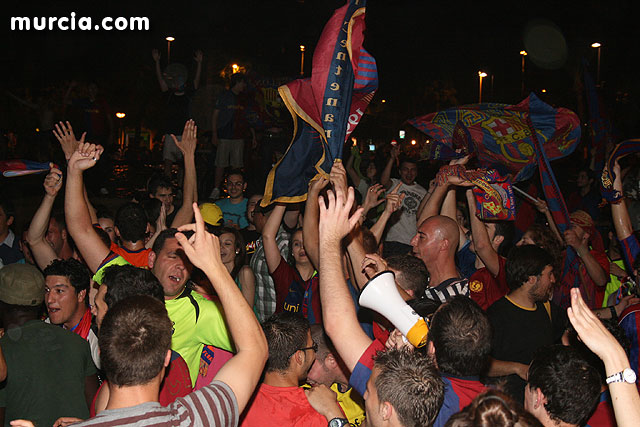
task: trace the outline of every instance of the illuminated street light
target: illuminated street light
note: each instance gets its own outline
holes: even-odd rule
[[[478,103],[481,103],[482,101],[482,82],[483,78],[487,76],[487,73],[482,71],[478,71],[479,81],[479,98]]]
[[[239,72],[239,68],[238,64],[232,64],[232,74],[238,73]]]
[[[386,103],[386,99],[382,99],[381,102],[382,103]]]
[[[411,145],[414,145],[415,146],[417,142],[415,139],[411,141]]]
[[[121,119],[125,117],[126,115],[126,114],[121,112],[117,112],[116,115],[117,118]]]
[[[521,58],[521,94],[522,98],[524,96],[525,88],[525,58],[528,54],[525,50],[521,50],[520,52]]]
[[[597,42],[591,43],[591,47],[597,49],[597,72],[596,83],[599,88],[600,84],[600,69],[601,49],[601,43]]]
[[[171,41],[172,43],[175,39],[174,37],[170,36],[169,36],[164,39],[168,42],[167,55],[167,64],[171,63],[170,62],[170,51]]]
[[[546,89],[542,89],[541,91],[542,93],[546,93],[548,91]]]
[[[304,74],[304,57],[305,47],[304,45],[300,45],[299,48],[300,48],[301,56],[300,75],[303,76]]]

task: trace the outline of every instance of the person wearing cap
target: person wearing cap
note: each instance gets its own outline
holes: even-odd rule
[[[214,203],[204,203],[200,205],[199,209],[205,223],[211,226],[216,227],[223,225],[223,215],[222,211],[219,206]]]
[[[29,419],[36,425],[52,425],[59,416],[89,417],[88,407],[99,385],[88,342],[67,330],[39,321],[39,316],[44,298],[45,279],[35,266],[24,264],[13,264],[0,269],[0,320],[6,329],[5,334],[0,340],[0,346],[6,360],[8,375],[6,381],[0,385],[0,416],[4,412],[5,426],[13,419]]]

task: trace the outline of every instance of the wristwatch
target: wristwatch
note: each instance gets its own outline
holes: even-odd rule
[[[332,419],[329,422],[328,427],[339,427],[350,426],[349,421],[345,418],[341,418],[337,417]]]
[[[636,382],[636,373],[631,368],[627,368],[622,371],[612,375],[606,378],[606,383],[608,384],[622,382],[633,384]]]

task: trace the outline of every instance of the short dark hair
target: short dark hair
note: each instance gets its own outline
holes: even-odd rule
[[[419,297],[424,294],[429,275],[425,265],[420,259],[409,254],[392,256],[387,259],[387,263],[389,267],[400,272],[400,276],[396,276],[399,285],[405,290],[410,290],[414,292],[415,297]]]
[[[402,167],[402,164],[405,163],[409,163],[413,164],[417,166],[418,163],[418,159],[414,157],[406,155],[404,155],[404,154],[400,156],[399,161],[399,166]]]
[[[297,313],[285,312],[274,314],[274,315],[261,324],[268,343],[269,355],[266,365],[266,372],[272,372],[277,371],[282,372],[289,370],[289,359],[295,354],[297,350],[306,346],[307,337],[310,327],[308,320]]]
[[[506,256],[511,248],[513,241],[515,233],[515,224],[511,221],[495,221],[495,236],[502,236],[503,240],[498,247],[497,251],[500,256]]]
[[[170,348],[171,344],[172,325],[164,305],[151,296],[137,295],[122,300],[108,310],[101,325],[99,336],[100,357],[102,366],[110,383],[117,386],[130,386],[147,384],[162,370],[167,352]]]
[[[175,234],[179,231],[175,228],[169,228],[159,233],[152,247],[152,252],[158,254],[163,249],[167,239],[175,238]],[[187,230],[182,232],[187,238],[190,238],[194,231]]]
[[[242,178],[244,182],[245,178],[244,173],[241,169],[237,168],[232,168],[234,169],[229,170],[227,174],[226,173],[226,178],[227,180],[229,176],[234,175],[240,175]]]
[[[138,295],[145,295],[153,297],[164,303],[164,294],[163,289],[158,280],[150,270],[136,267],[129,265],[117,266],[116,265],[105,268],[103,282],[107,287],[107,291],[104,298],[108,308],[112,307],[119,301],[131,296]]]
[[[164,175],[157,174],[150,177],[147,183],[147,189],[149,194],[154,196],[158,189],[159,188],[168,188],[173,189],[173,185],[171,181]]]
[[[331,340],[328,336],[324,330],[323,326],[320,324],[311,324],[310,327],[311,335],[314,342],[318,345],[318,349],[316,353],[316,359],[322,361],[326,358],[329,353],[335,354],[336,360],[339,356]]]
[[[246,76],[242,73],[235,73],[231,75],[230,82],[230,87],[231,89],[237,85],[238,83],[246,81]]]
[[[96,210],[96,215],[98,219],[103,218],[112,219],[115,223],[115,219],[112,213],[106,206],[102,205],[93,205]]]
[[[15,208],[13,202],[7,197],[4,194],[0,194],[0,207],[4,212],[7,218],[7,219],[11,217],[15,217]]]
[[[560,345],[554,345],[539,349],[534,356],[528,371],[528,384],[531,389],[540,389],[546,398],[545,408],[551,419],[577,425],[582,425],[587,421],[597,403],[600,394],[601,384],[598,372],[573,348]]]
[[[502,391],[494,389],[490,389],[474,397],[472,402],[461,411],[450,418],[444,426],[449,427],[543,427],[535,416],[525,410],[521,404],[517,402],[511,397]]]
[[[142,201],[141,204],[144,211],[146,215],[147,219],[151,224],[155,224],[160,214],[163,203],[159,199],[153,198],[149,198]]]
[[[451,375],[464,377],[480,375],[486,367],[491,348],[491,325],[486,314],[477,303],[467,297],[461,296],[456,296],[440,307],[433,316],[430,327],[428,338],[434,345],[436,361],[440,370]]]
[[[76,293],[77,294],[84,290],[88,291],[90,286],[91,274],[87,267],[80,262],[74,259],[60,260],[62,259],[55,259],[44,269],[43,274],[45,278],[48,276],[63,276],[68,278]]]
[[[118,229],[120,236],[124,241],[135,242],[143,240],[146,234],[148,221],[144,208],[138,203],[129,202],[120,207],[117,212],[115,221],[115,225]]]
[[[505,268],[507,284],[511,290],[519,289],[531,276],[536,276],[540,275],[547,265],[553,266],[554,261],[550,254],[545,250],[535,245],[522,245],[511,250],[507,259]]]
[[[374,367],[379,369],[379,374],[375,380],[375,386],[380,402],[389,402],[394,408],[402,425],[408,427],[432,425],[437,416],[444,399],[444,384],[438,372],[432,359],[410,351],[393,349],[376,354]]]

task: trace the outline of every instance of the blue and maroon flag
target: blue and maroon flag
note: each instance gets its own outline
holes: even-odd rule
[[[531,93],[526,99],[516,105],[489,103],[461,106],[415,118],[407,121],[429,136],[431,140],[430,145],[435,145],[431,152],[440,156],[441,161],[463,156],[465,151],[472,151],[476,153],[480,167],[487,169],[495,169],[503,176],[511,175],[514,182],[524,181],[533,175],[537,159],[535,154],[533,132],[541,143],[546,156],[550,161],[561,158],[573,153],[580,139],[580,120],[574,112],[564,108],[555,109],[538,98],[535,94]],[[470,139],[472,148],[465,147]],[[456,153],[455,149],[462,149],[461,153]]]
[[[602,171],[605,165],[606,149],[608,143],[613,143],[612,134],[612,128],[610,120],[607,117],[604,110],[602,101],[598,93],[598,90],[591,75],[587,70],[585,65],[583,72],[589,115],[589,126],[591,141],[592,154],[594,157],[594,167],[596,171]]]
[[[376,61],[363,47],[365,20],[365,0],[350,0],[346,5],[336,10],[323,31],[314,52],[311,78],[296,80],[280,87],[279,92],[294,120],[294,136],[285,155],[269,173],[261,206],[276,202],[293,203],[305,200],[309,181],[319,174],[328,176],[334,160],[341,158],[344,143],[361,119],[378,86]]]
[[[0,171],[4,177],[14,177],[32,174],[47,172],[50,170],[51,164],[46,162],[39,162],[28,160],[4,160],[0,162]]]

